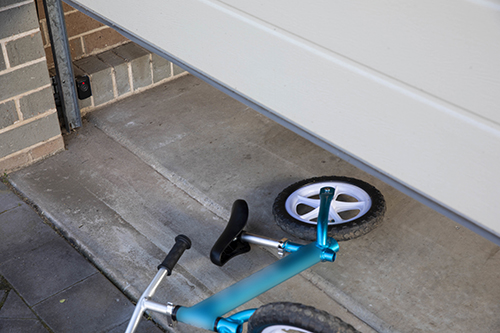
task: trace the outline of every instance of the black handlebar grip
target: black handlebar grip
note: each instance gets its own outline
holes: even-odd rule
[[[167,275],[171,275],[173,269],[176,264],[184,252],[191,247],[191,241],[187,236],[183,235],[179,235],[175,238],[175,242],[176,242],[165,258],[163,262],[158,266],[158,269],[162,268],[166,269],[168,273]]]

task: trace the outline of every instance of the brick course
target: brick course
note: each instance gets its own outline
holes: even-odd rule
[[[36,8],[33,2],[22,6],[9,9],[0,12],[0,40],[8,37],[35,29],[39,27],[38,21],[36,17]],[[3,6],[3,1],[0,6],[4,7]]]
[[[24,93],[31,90],[37,89],[50,83],[45,61],[41,61],[3,74],[0,73],[0,86],[2,89],[0,100],[8,99]]]
[[[12,67],[43,57],[44,53],[42,47],[42,41],[40,31],[35,33],[12,41],[6,43],[6,48],[10,63]]]
[[[77,35],[80,35],[104,26],[103,24],[93,19],[79,11],[75,11],[68,14],[65,14],[65,18],[67,30],[67,34],[69,39]]]
[[[111,28],[108,27],[106,28],[83,36],[86,54],[95,54],[100,51],[114,47],[128,41],[127,39]]]
[[[60,135],[60,131],[59,126],[54,126],[54,124],[58,124],[57,113],[55,112],[45,117],[42,117],[19,126],[12,130],[4,132],[2,134],[0,142],[0,156],[7,156],[18,151],[29,147],[57,136]]]
[[[61,151],[65,149],[64,142],[62,136],[58,136],[54,138],[37,144],[32,147],[20,151],[1,159],[0,160],[0,172],[7,172],[14,171],[22,167],[33,163]]]

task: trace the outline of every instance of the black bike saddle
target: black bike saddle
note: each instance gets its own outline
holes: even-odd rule
[[[212,248],[210,255],[210,259],[215,265],[222,266],[233,257],[250,251],[251,249],[250,245],[239,238],[247,222],[249,212],[247,203],[243,200],[239,199],[234,202],[232,208],[230,218],[226,227]]]

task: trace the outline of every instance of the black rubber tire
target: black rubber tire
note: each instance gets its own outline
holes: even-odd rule
[[[287,212],[285,204],[289,196],[302,187],[312,184],[326,182],[340,182],[349,184],[360,188],[366,192],[371,198],[372,204],[368,211],[363,215],[353,220],[345,223],[329,225],[328,230],[328,235],[338,241],[343,241],[353,239],[366,234],[381,224],[386,208],[385,200],[382,194],[373,186],[363,181],[352,178],[336,176],[322,176],[303,180],[293,184],[282,191],[275,200],[273,207],[273,214],[276,222],[282,229],[290,234],[302,239],[312,241],[316,239],[317,235],[317,229],[316,224],[306,223],[294,218]]]
[[[312,307],[296,303],[282,302],[266,304],[259,308],[250,318],[248,322],[248,333],[260,333],[266,328],[276,325],[286,325],[294,328],[306,330],[315,333],[352,333],[359,332],[355,328],[336,317],[335,317],[324,311],[318,310]],[[285,331],[290,332],[290,330]]]

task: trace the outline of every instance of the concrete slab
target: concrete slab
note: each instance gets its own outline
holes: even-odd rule
[[[38,247],[60,237],[51,229],[40,223],[40,217],[35,213],[31,207],[19,200],[19,198],[10,191],[5,194],[0,193],[0,199],[5,206],[0,214],[1,223],[0,224],[0,253],[3,253],[0,257],[0,265]],[[1,188],[6,186],[0,183]]]
[[[43,245],[33,250],[16,256],[12,259],[0,265],[0,272],[22,296],[28,304],[32,306],[49,297],[62,289],[69,287],[75,283],[84,279],[98,271],[91,265],[68,244],[61,237]],[[22,279],[15,278],[19,276],[26,276],[32,278]]]
[[[274,261],[276,257],[257,248],[250,256],[243,256],[231,262],[222,270],[209,262],[208,253],[226,223],[126,149],[108,137],[100,130],[89,124],[68,141],[68,150],[33,167],[11,175],[10,179],[28,198],[35,198],[37,204],[55,225],[127,294],[137,299],[156,272],[156,267],[173,244],[175,236],[183,232],[193,239],[194,245],[184,256],[173,274],[158,291],[158,300],[169,300],[179,304],[188,305],[200,300],[246,276],[249,269],[254,271]],[[315,287],[299,276],[288,283],[265,294],[246,307],[257,307],[274,299],[298,301],[304,298],[303,292],[313,296],[316,306],[332,311],[367,332],[372,330]],[[176,332],[202,332],[190,327],[179,325]],[[164,323],[165,318],[155,317],[158,321]]]
[[[8,319],[0,318],[0,331],[12,333],[23,333],[27,332],[34,333],[47,333],[49,332],[39,321],[31,319]]]
[[[23,332],[45,333],[49,332],[40,321],[35,314],[5,279],[0,274],[0,332],[25,333]]]
[[[5,301],[1,307],[0,314],[0,318],[21,319],[32,319],[37,320],[36,316],[31,310],[28,306],[20,297],[14,290],[10,290]]]
[[[33,308],[50,328],[55,332],[106,332],[121,324],[130,317],[134,309],[134,307],[126,297],[117,289],[102,275],[98,273],[91,276],[63,291],[45,300]],[[64,312],[64,316],[59,315]]]
[[[499,247],[487,241],[330,154],[192,77],[185,77],[164,88],[158,88],[133,100],[124,101],[92,115],[90,119],[114,139],[120,142],[219,216],[226,217],[232,201],[240,196],[249,202],[251,214],[250,230],[275,236],[281,233],[275,228],[270,227],[272,202],[279,191],[297,180],[319,175],[345,175],[365,180],[380,189],[388,202],[387,219],[382,227],[363,238],[342,244],[341,251],[336,267],[320,267],[313,270],[313,276],[323,278],[325,290],[331,290],[331,297],[340,292],[349,296],[342,301],[352,312],[359,304],[395,329],[406,331],[408,327],[424,330],[461,330],[470,326],[469,316],[471,307],[476,308],[475,315],[481,317],[481,325],[485,330],[500,329],[500,323],[492,314],[499,310],[500,286],[496,283],[500,274],[497,263],[500,258]]]
[[[2,205],[2,211],[0,211],[0,215],[10,210],[19,206],[20,204],[19,199],[6,185],[1,182],[0,183],[0,199],[3,204]]]
[[[134,306],[125,296],[70,245],[62,238],[29,206],[4,185],[0,182],[0,259],[0,272],[8,277],[10,282],[0,274],[0,332],[103,332],[114,331],[125,323],[133,310]],[[162,331],[149,321],[145,321],[138,332],[159,332]]]
[[[216,268],[207,260],[208,251],[222,229],[233,201],[238,198],[248,200],[250,208],[249,231],[280,238],[285,234],[272,222],[271,209],[274,198],[283,188],[300,179],[322,175],[341,175],[359,178],[375,185],[385,196],[388,208],[385,221],[382,226],[362,238],[343,243],[336,264],[318,266],[258,298],[250,306],[280,300],[304,302],[338,315],[364,332],[370,332],[372,328],[380,332],[459,331],[491,332],[500,330],[499,310],[500,288],[499,247],[465,229],[287,130],[192,77],[185,77],[93,112],[88,119],[105,133],[87,125],[68,141],[68,150],[50,159],[10,175],[13,184],[36,203],[68,238],[72,240],[129,295],[137,297],[154,273],[154,268],[177,233],[186,233],[196,244],[180,261],[177,271],[159,292],[158,297],[187,305],[207,296],[247,274],[247,269],[254,270],[275,260],[275,256],[259,249],[233,260],[223,269]],[[194,332],[180,324],[177,332]]]

